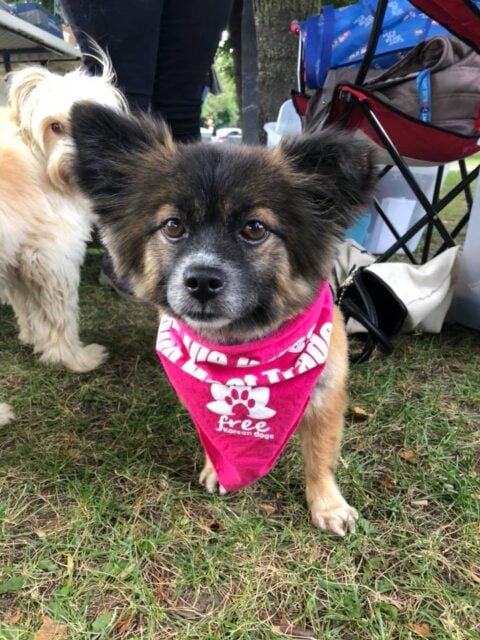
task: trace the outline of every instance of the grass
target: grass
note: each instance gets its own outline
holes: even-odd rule
[[[466,639],[480,638],[480,559],[478,547],[480,518],[479,436],[480,416],[480,334],[460,327],[447,328],[441,336],[414,335],[397,338],[395,353],[352,368],[350,390],[351,402],[338,478],[346,496],[362,513],[357,533],[343,540],[326,536],[312,528],[304,502],[300,455],[294,439],[272,473],[251,488],[222,498],[208,495],[196,484],[203,458],[192,425],[167,384],[153,351],[156,322],[154,311],[119,298],[97,284],[100,259],[98,250],[91,249],[84,269],[81,292],[83,339],[107,345],[111,356],[107,364],[91,374],[78,375],[42,367],[27,348],[18,343],[11,309],[0,307],[0,399],[12,402],[18,419],[0,432],[0,640],[54,639],[38,631],[47,618],[59,623],[60,637],[76,639],[222,639],[263,640],[291,637],[345,640]],[[371,415],[360,422],[356,405]]]

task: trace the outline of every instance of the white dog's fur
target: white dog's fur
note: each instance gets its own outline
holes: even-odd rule
[[[74,102],[93,101],[119,109],[126,109],[123,95],[112,85],[113,75],[108,61],[104,60],[104,74],[94,78],[79,68],[61,77],[42,67],[28,67],[10,75],[9,106],[0,109],[0,298],[12,305],[18,324],[20,341],[31,345],[43,363],[63,366],[78,373],[88,371],[100,365],[107,356],[105,348],[97,344],[83,345],[78,336],[78,290],[80,271],[93,220],[88,203],[72,184],[70,170],[69,112]],[[6,424],[12,416],[9,406],[0,404],[0,424]]]

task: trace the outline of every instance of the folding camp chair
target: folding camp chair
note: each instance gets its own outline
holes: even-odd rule
[[[401,248],[411,262],[416,264],[419,260],[407,246],[408,241],[426,227],[426,234],[420,262],[425,262],[429,259],[432,247],[432,234],[435,229],[440,235],[442,244],[433,251],[435,255],[447,248],[455,245],[455,239],[467,223],[472,205],[471,183],[479,175],[479,165],[469,171],[464,158],[479,152],[479,136],[458,134],[404,114],[401,110],[370,92],[364,83],[376,51],[387,7],[389,0],[378,0],[366,50],[353,83],[339,84],[335,90],[326,124],[361,130],[388,153],[389,159],[380,176],[385,175],[394,165],[399,170],[423,209],[425,214],[401,236],[379,203],[375,202],[376,209],[395,239],[394,243],[376,260],[386,261]],[[409,0],[413,5],[448,29],[453,34],[480,53],[480,12],[471,0]],[[421,164],[429,163],[439,165],[432,202],[428,200],[411,170],[406,158],[413,159]],[[464,192],[467,207],[465,215],[450,233],[441,218],[441,212],[460,192]],[[440,196],[444,165],[454,161],[459,162],[460,172],[460,182],[445,195]],[[302,84],[305,77],[301,74]]]

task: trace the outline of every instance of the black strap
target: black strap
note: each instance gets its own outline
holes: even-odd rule
[[[384,332],[380,329],[377,312],[371,297],[364,285],[361,275],[361,271],[354,274],[350,283],[345,290],[341,291],[338,300],[341,309],[347,322],[349,318],[352,318],[361,324],[367,331],[366,341],[363,349],[360,354],[351,357],[351,361],[355,363],[360,363],[366,361],[371,355],[376,346],[384,353],[388,356],[393,350],[393,346],[390,340]],[[356,295],[354,297],[360,299],[358,304],[347,292],[349,287],[354,287]]]
[[[355,302],[351,300],[347,299],[342,306],[346,322],[351,317],[365,327],[367,334],[364,346],[360,354],[350,358],[353,363],[360,363],[366,361],[371,355],[374,349],[377,347],[388,356],[394,350],[390,340],[387,337]]]

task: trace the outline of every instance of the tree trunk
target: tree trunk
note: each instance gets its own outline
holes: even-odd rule
[[[321,5],[320,0],[254,0],[257,45],[258,71],[259,126],[262,127],[265,122],[276,120],[279,107],[285,100],[289,99],[291,90],[296,87],[296,69],[298,46],[298,41],[296,36],[289,32],[290,24],[295,20],[302,21],[308,16],[319,12]]]

